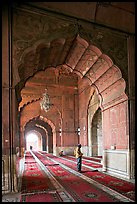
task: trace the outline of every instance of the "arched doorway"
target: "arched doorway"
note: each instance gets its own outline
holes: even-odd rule
[[[29,145],[35,147],[35,150],[42,150],[46,151],[50,153],[53,153],[53,127],[50,126],[52,125],[48,123],[49,121],[40,116],[36,116],[38,117],[33,117],[31,120],[27,121],[24,127],[25,131],[24,132],[25,143],[26,149],[29,149]],[[27,139],[29,135],[29,138],[33,138],[33,140],[35,136],[37,136],[38,140],[34,142],[30,140],[27,144]],[[21,139],[22,140],[22,144],[24,144],[23,140],[23,136]],[[30,144],[34,143],[33,144],[33,145]],[[33,149],[34,151],[34,148]]]
[[[102,142],[103,141],[102,136],[102,115],[101,110],[99,107],[98,109],[94,115],[93,118],[91,128],[91,133],[92,149],[92,156],[102,156],[103,149]]]
[[[42,138],[41,134],[35,131],[31,131],[27,133],[25,137],[26,139],[26,150],[29,151],[31,149],[35,151],[41,151],[42,149],[43,141],[42,143]]]
[[[100,106],[100,99],[95,89],[94,90],[92,96],[89,102],[88,109],[88,147],[89,149],[88,156],[102,156],[103,152],[103,144],[102,127],[102,112]]]

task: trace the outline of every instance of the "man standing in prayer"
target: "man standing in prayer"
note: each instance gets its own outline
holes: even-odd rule
[[[78,172],[81,172],[82,158],[83,152],[82,154],[80,147],[81,149],[81,144],[78,144],[78,145],[75,151],[75,156],[77,159],[77,166]]]

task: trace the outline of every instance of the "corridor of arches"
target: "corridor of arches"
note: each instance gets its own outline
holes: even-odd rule
[[[11,7],[5,6],[3,10],[3,43],[3,94],[2,103],[3,107],[2,112],[2,130],[3,192],[18,192],[19,181],[16,169],[16,164],[22,165],[26,152],[31,151],[42,151],[58,157],[61,150],[67,156],[73,156],[74,149],[79,142],[82,146],[82,151],[85,157],[92,157],[101,158],[102,170],[108,174],[128,180],[135,179],[135,123],[134,86],[135,82],[134,75],[134,33],[132,26],[130,31],[124,29],[120,31],[121,26],[119,23],[119,28],[111,22],[111,26],[105,27],[105,21],[102,25],[88,21],[86,16],[86,12],[83,11],[84,17],[77,16],[76,12],[73,16],[57,12],[58,9],[64,9],[48,4],[54,7],[50,10],[45,3],[41,4],[36,3],[12,4]],[[104,9],[103,5],[94,2],[90,4],[92,9],[96,5],[96,9]],[[110,6],[114,9],[116,4],[108,5],[106,9]],[[87,9],[87,3],[84,3]]]

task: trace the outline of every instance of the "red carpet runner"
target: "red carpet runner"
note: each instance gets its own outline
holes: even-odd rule
[[[80,177],[75,175],[64,169],[59,165],[50,165],[47,164],[47,160],[37,153],[34,154],[46,165],[46,166],[49,170],[59,182],[76,201],[77,202],[119,202],[119,200],[112,196],[106,193],[100,189],[95,186],[90,184],[89,182],[84,180]],[[50,163],[51,164],[51,160]]]
[[[68,159],[70,158],[66,156],[62,157],[57,157],[50,154],[45,153],[42,155],[36,152],[34,152],[36,156],[40,159],[45,166],[52,174],[56,179],[65,189],[75,200],[77,202],[120,202],[120,200],[112,195],[109,194],[104,191],[96,186],[83,179],[78,175],[76,175],[65,169],[57,162],[59,162],[71,168],[72,169],[76,170],[76,159],[74,158]],[[22,189],[21,202],[63,202],[61,198],[47,174],[41,170],[33,157],[30,152],[27,152],[25,158],[25,169],[23,174],[22,185]],[[129,195],[128,192],[134,192],[135,185],[117,178],[110,176],[104,174],[100,172],[94,172],[85,167],[81,167],[83,172],[81,175],[84,175],[96,181],[114,189],[118,192],[133,200],[134,196]],[[55,160],[55,163],[47,158],[49,157]]]
[[[62,202],[62,200],[60,198],[59,194],[55,191],[47,193],[38,193],[31,195],[33,194],[29,194],[23,195],[22,196],[21,202]]]
[[[104,185],[109,187],[123,195],[133,200],[135,200],[135,184],[131,183],[121,179],[119,179],[115,177],[108,175],[105,174],[101,172],[95,172],[85,167],[82,167],[82,171],[84,175]],[[58,161],[71,168],[75,170],[77,170],[76,168],[76,160],[75,158],[71,158],[67,156],[63,156],[63,157],[69,159],[67,160],[63,160],[61,157],[59,158],[50,154],[45,153],[45,155],[51,158],[54,158],[54,160]],[[72,160],[75,161],[75,163],[72,163],[68,160]],[[85,163],[83,160],[82,163]],[[92,165],[87,165],[90,166]]]
[[[32,155],[28,152],[27,153],[25,157],[25,169],[23,174],[22,183],[22,190],[21,188],[22,193],[21,198],[21,202],[61,202],[61,200],[58,194],[55,190],[55,188],[48,177],[46,175],[43,171],[39,169],[38,165]]]

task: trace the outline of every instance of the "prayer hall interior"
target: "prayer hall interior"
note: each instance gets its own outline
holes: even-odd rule
[[[36,2],[11,2],[2,4],[2,158],[2,202],[135,202],[135,2]],[[74,151],[78,144],[81,144],[82,158],[82,172],[77,172],[77,160],[74,155]],[[59,155],[62,150],[63,155]]]

